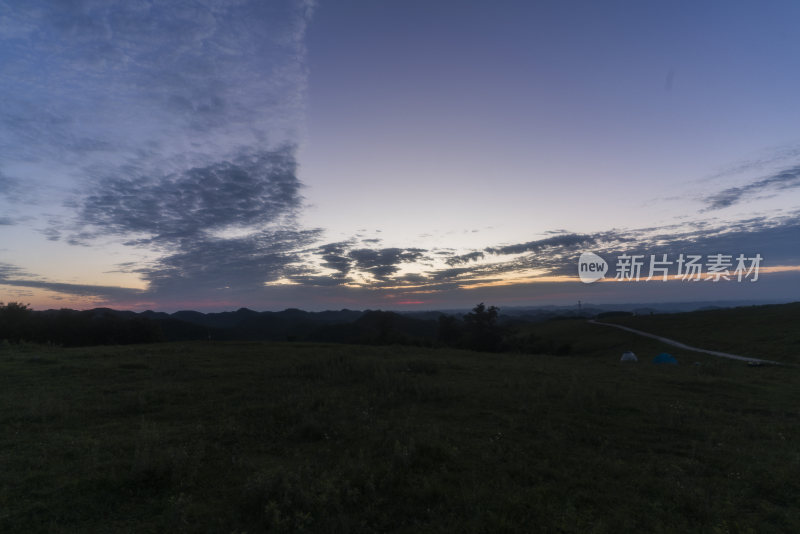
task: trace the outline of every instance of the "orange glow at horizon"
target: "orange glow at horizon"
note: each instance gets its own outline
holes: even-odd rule
[[[472,284],[464,285],[460,286],[460,289],[475,289],[489,287],[497,287],[531,283],[549,283],[580,282],[580,278],[577,276],[561,275],[557,276],[546,276],[540,276],[510,277],[506,279],[489,282],[476,282]],[[767,267],[760,267],[758,271],[759,275],[786,272],[800,272],[800,266],[769,266]],[[611,277],[602,278],[597,282],[641,282],[646,281],[646,277],[640,276],[639,280],[622,280]],[[682,276],[674,275],[668,275],[666,281],[672,281],[677,280],[690,281],[689,279],[683,280]],[[665,281],[662,275],[649,281]],[[706,280],[707,273],[701,273],[702,275],[699,281]],[[729,274],[731,280],[736,279],[735,275]],[[751,279],[752,275],[747,280]]]
[[[0,302],[19,302],[30,305],[35,309],[58,309],[63,308],[88,309],[96,307],[110,307],[120,309],[155,309],[165,306],[189,309],[193,307],[238,306],[236,302],[188,300],[166,303],[145,299],[134,301],[122,301],[116,302],[112,299],[87,295],[73,295],[40,288],[29,288],[17,285],[4,285],[0,284]],[[544,284],[575,283],[580,282],[578,275],[533,275],[529,271],[525,273],[498,275],[491,281],[472,280],[454,281],[457,287],[445,289],[430,288],[427,283],[377,287],[348,283],[344,287],[373,291],[397,291],[397,297],[406,297],[407,300],[397,301],[399,305],[425,305],[427,301],[415,299],[411,296],[441,293],[445,291],[472,290],[476,289],[540,283]],[[800,265],[761,266],[758,271],[759,276],[779,273],[800,272]],[[597,282],[647,282],[646,276],[640,276],[638,280],[619,280],[610,275]],[[694,279],[682,280],[681,276],[669,275],[666,281],[690,281]],[[708,273],[701,273],[701,278],[697,281],[708,281]],[[652,282],[664,281],[663,276],[653,277]],[[729,281],[736,282],[738,277],[730,273]],[[743,278],[742,283],[752,281],[752,274],[747,278]],[[264,285],[283,285],[281,280]],[[353,299],[354,304],[359,299]],[[286,285],[297,285],[293,283]]]

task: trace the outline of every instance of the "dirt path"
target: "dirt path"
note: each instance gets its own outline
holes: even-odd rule
[[[780,362],[769,360],[749,357],[722,352],[693,347],[674,340],[624,326],[610,323],[601,322],[594,320],[589,320],[590,323],[600,325],[612,327],[631,332],[643,336],[658,340],[666,344],[674,346],[682,349],[730,359],[776,365],[785,365]]]

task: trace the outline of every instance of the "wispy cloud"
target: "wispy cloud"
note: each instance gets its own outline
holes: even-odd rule
[[[103,301],[108,301],[129,302],[133,300],[141,299],[144,294],[143,290],[114,286],[108,286],[84,284],[75,284],[26,279],[12,279],[4,280],[0,279],[0,285],[5,285],[29,288],[41,289],[67,295],[71,295],[83,297],[89,297]]]
[[[16,190],[20,186],[18,181],[1,173],[0,174],[0,195],[8,195]]]
[[[538,252],[548,248],[556,248],[582,246],[587,246],[592,244],[595,240],[594,236],[575,234],[564,234],[528,242],[498,247],[490,247],[486,249],[487,253],[502,255],[518,254],[529,252]]]
[[[303,203],[294,150],[302,131],[307,76],[303,38],[313,5],[311,0],[170,2],[164,3],[83,0],[37,4],[0,0],[0,60],[3,65],[0,118],[0,196],[10,199],[22,189],[45,191],[54,187],[73,192],[66,204],[42,207],[39,224],[45,239],[90,247],[114,239],[133,249],[159,253],[157,261],[127,267],[150,285],[144,294],[156,301],[194,293],[199,298],[218,291],[253,292],[279,277],[298,257],[295,251],[317,240],[320,230],[299,228],[295,218]],[[70,294],[130,297],[140,292],[42,281],[8,271],[7,284],[57,290]],[[0,224],[12,224],[14,218],[3,215]]]
[[[14,218],[8,217],[8,213],[16,205],[28,203],[30,199],[26,193],[25,188],[21,180],[6,175],[0,169],[0,201],[8,206],[2,211],[5,211],[3,220],[8,221],[4,224],[13,224]]]
[[[119,298],[127,300],[142,293],[140,290],[120,287],[63,283],[45,280],[15,265],[7,263],[0,263],[0,285],[7,286],[42,289],[62,294],[95,297],[101,299],[110,299]],[[17,296],[23,296],[18,291]]]
[[[712,211],[730,207],[756,195],[774,193],[791,189],[800,188],[800,165],[797,165],[742,186],[728,188],[702,199],[706,205],[705,211]]]
[[[42,182],[76,185],[88,176],[91,183],[134,168],[146,175],[178,173],[229,159],[242,151],[254,153],[295,141],[301,124],[306,86],[303,36],[312,5],[311,1],[285,0],[262,2],[258,0],[149,3],[123,0],[28,3],[0,0],[3,79],[0,94],[5,105],[0,108],[0,168],[25,162],[27,186]]]
[[[2,281],[18,277],[22,277],[33,276],[17,266],[9,263],[0,262],[0,281]]]
[[[776,149],[771,149],[760,155],[741,161],[722,169],[708,177],[708,180],[728,179],[736,175],[755,172],[764,173],[768,168],[781,167],[786,167],[788,162],[795,161],[800,157],[800,147],[796,146],[789,146]]]

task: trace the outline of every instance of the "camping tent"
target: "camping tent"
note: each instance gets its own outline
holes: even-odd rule
[[[633,352],[629,351],[623,353],[620,360],[622,362],[638,362],[637,358]]]
[[[653,358],[653,363],[660,364],[672,364],[677,365],[678,363],[676,359],[671,355],[667,353],[662,353]]]

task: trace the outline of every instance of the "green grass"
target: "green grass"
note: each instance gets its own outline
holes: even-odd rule
[[[778,305],[756,306],[672,314],[663,314],[613,318],[604,320],[638,329],[682,342],[696,347],[727,352],[749,357],[773,360],[800,365],[800,303]]]
[[[478,353],[410,348],[302,344],[210,343],[167,344],[119,348],[53,349],[26,346],[0,349],[0,532],[609,532],[800,532],[800,390],[796,368],[749,368],[743,364],[690,355],[702,365],[619,364],[619,352],[629,348],[641,354],[664,349],[653,341],[579,321],[557,321],[539,326],[542,335],[569,338],[574,350],[565,357]]]

